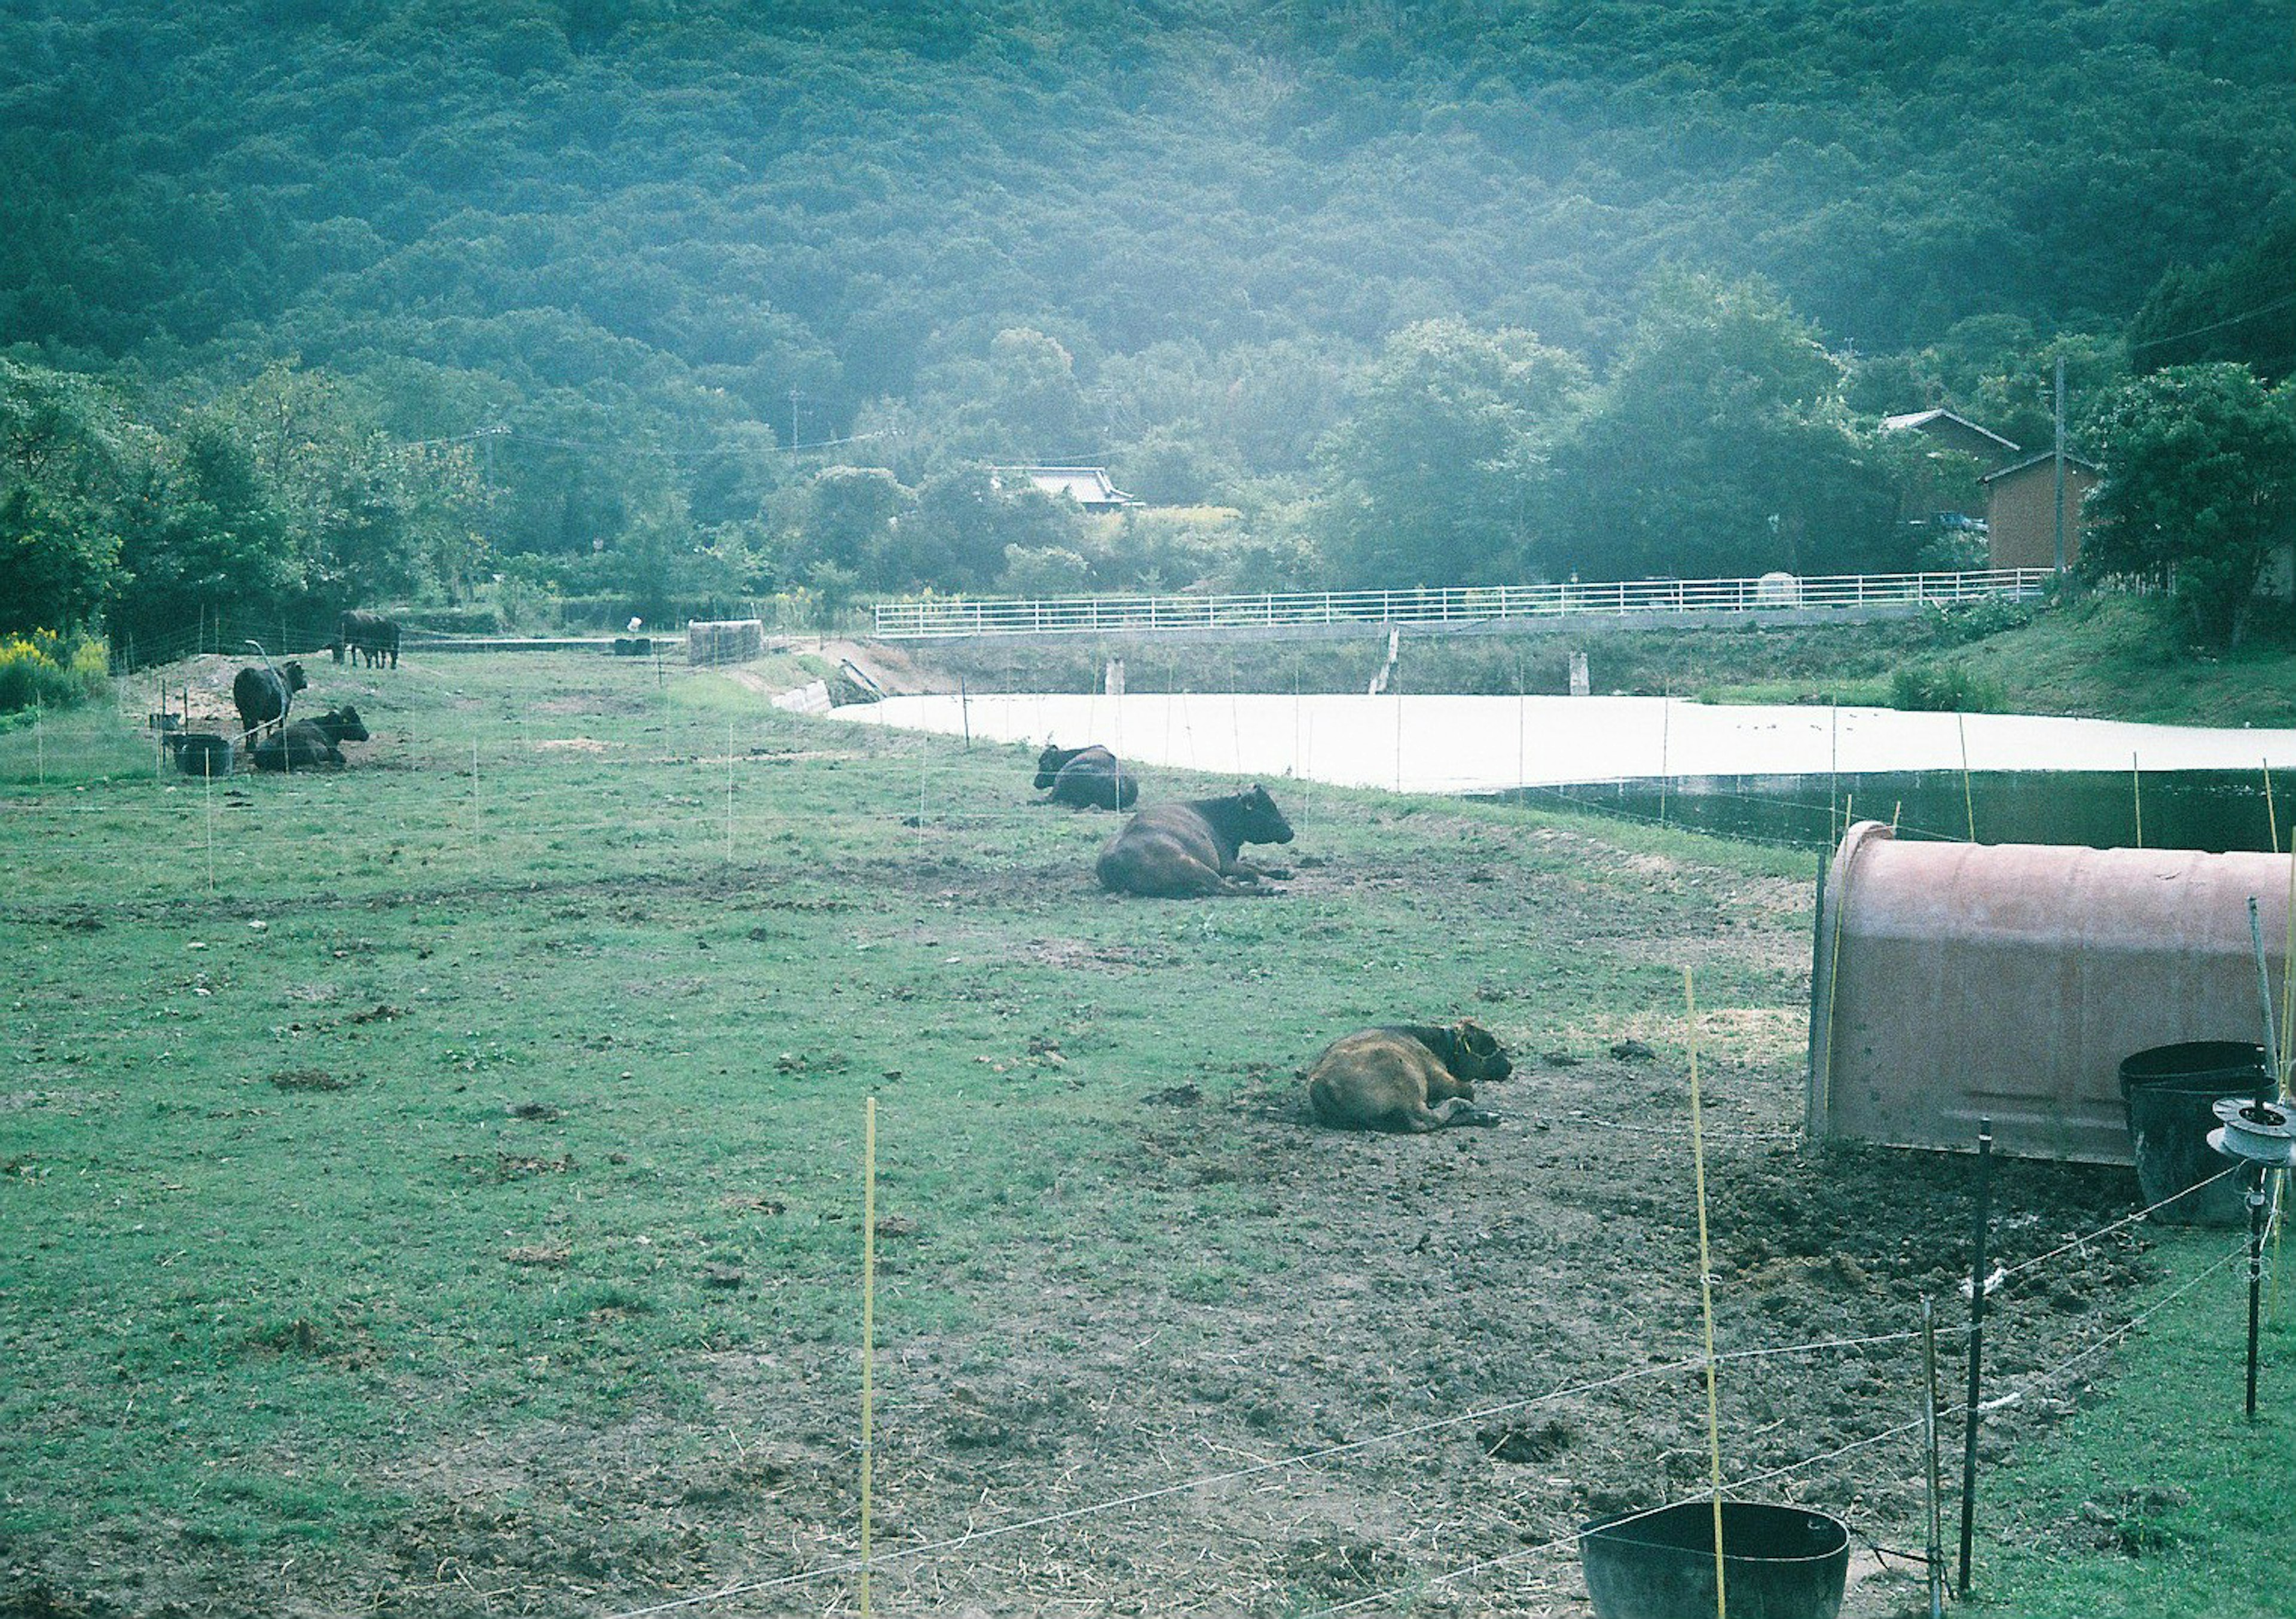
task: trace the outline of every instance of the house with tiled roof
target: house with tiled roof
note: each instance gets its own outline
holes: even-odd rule
[[[1115,487],[1104,468],[1079,466],[1012,466],[991,468],[991,476],[1000,488],[1024,481],[1050,495],[1069,496],[1087,512],[1117,512],[1141,504],[1135,497]]]

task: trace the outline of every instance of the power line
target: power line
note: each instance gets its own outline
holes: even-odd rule
[[[2296,293],[2291,293],[2259,307],[2206,325],[2129,345],[2132,353],[2210,333],[2278,310],[2296,303]]]
[[[465,444],[494,438],[588,454],[650,456],[675,462],[690,462],[742,453],[740,449],[723,447],[682,450],[656,446],[632,444],[611,444],[568,439],[503,427],[485,427],[450,436],[403,443],[402,449],[419,449]],[[793,454],[814,450],[902,437],[896,429],[881,430],[778,446],[782,454]]]

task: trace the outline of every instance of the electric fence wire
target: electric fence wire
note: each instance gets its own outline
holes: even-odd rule
[[[1045,1514],[875,1556],[873,1566],[938,1555],[971,1545],[1101,1515],[1161,1499],[1351,1455],[1373,1448],[1645,1380],[1702,1370],[1710,1363],[1703,1353],[1462,1413],[1431,1419],[1349,1442],[1158,1486],[1079,1507]],[[727,1587],[615,1613],[609,1619],[636,1619],[861,1571],[861,1559],[849,1558],[819,1568]],[[1716,1363],[1907,1341],[1921,1335],[1909,1332],[1718,1354]]]
[[[1981,1413],[2013,1407],[2135,1331],[2169,1306],[2185,1297],[2213,1276],[2246,1259],[2246,1240],[2244,1235],[2240,1242],[2173,1291],[2119,1326],[2106,1329],[2085,1347],[2054,1366],[2029,1377],[2022,1386],[1979,1404]],[[1965,1400],[1944,1414],[1966,1413]]]
[[[1725,1491],[1725,1499],[1748,1489],[1816,1467],[1923,1430],[1926,1422],[1919,1419],[1842,1445],[1833,1451],[1733,1481]],[[1574,1531],[1430,1577],[1422,1583],[1426,1586],[1450,1585],[1575,1544],[1581,1532]],[[1301,1619],[1319,1619],[1394,1600],[1406,1590],[1398,1586],[1311,1611]],[[1620,1528],[1652,1518],[1684,1504],[1711,1499],[1710,1492],[1605,1521],[1609,1527]]]
[[[2161,1209],[2242,1172],[2242,1165],[2229,1164],[2222,1170],[2155,1203],[2121,1217],[2099,1229],[2068,1239],[2058,1247],[2011,1267],[2005,1268],[1988,1280],[1988,1291],[2008,1285],[2065,1254],[2083,1251],[2118,1231],[2144,1222]]]
[[[1616,820],[1677,831],[1685,831],[1737,843],[1800,851],[1831,846],[1839,835],[1838,828],[1821,841],[1814,838],[1782,838],[1727,827],[1707,825],[1678,814],[1665,818],[1602,802],[1598,795],[1606,785],[1613,790],[1631,783],[1621,782],[1572,784],[1587,791],[1538,784],[1507,790],[1504,796],[1554,813]],[[1814,821],[1840,807],[1818,802],[1741,792],[1702,791],[1695,801],[1719,801],[1804,813]],[[1895,835],[1901,839],[1966,843],[1965,832],[1926,828],[1900,821],[1893,825]],[[1650,787],[1658,778],[1636,779],[1631,785]]]
[[[2120,1340],[2224,1270],[2245,1258],[2244,1246],[2227,1252],[2175,1290],[2070,1356],[2026,1378],[2018,1388],[1980,1403],[1980,1410],[1988,1413],[2017,1406]],[[1924,1429],[1931,1419],[1923,1417],[1828,1451],[1736,1480],[1728,1484],[1725,1498]],[[1578,1540],[1575,1532],[1430,1577],[1425,1585],[1448,1585],[1557,1549]],[[1404,1588],[1393,1588],[1313,1611],[1303,1619],[1320,1619],[1397,1599]],[[1621,1527],[1663,1513],[1685,1502],[1670,1502],[1611,1522]],[[1940,1423],[1966,1413],[1966,1401],[1941,1404],[1933,1416]],[[1884,1342],[1922,1336],[1907,1332],[1869,1341]],[[1967,1336],[1967,1328],[1952,1329],[1950,1336]],[[1692,1501],[1711,1498],[1702,1494],[1685,1499]]]
[[[1471,1423],[1481,1423],[1562,1400],[1602,1392],[1630,1383],[1706,1369],[1709,1358],[1701,1354],[1390,1431],[1337,1445],[1194,1478],[880,1555],[873,1566],[934,1556],[984,1541],[1103,1514],[1201,1488],[1215,1486],[1322,1461]],[[2245,1255],[2244,1246],[2232,1249],[2169,1294],[2054,1365],[2032,1374],[2018,1388],[1980,1405],[1988,1413],[2014,1406],[2095,1357]],[[635,1619],[860,1571],[857,1558],[818,1568],[619,1612],[611,1619]],[[1911,1330],[1719,1353],[1711,1358],[1717,1366],[1837,1351],[1866,1349],[1911,1342],[1923,1335]],[[1734,1482],[1729,1488],[1739,1491],[1816,1466],[1922,1427],[1916,1420],[1831,1451]],[[2018,1265],[2020,1272],[2079,1249],[2139,1217],[2131,1215]],[[1440,1583],[1519,1560],[1570,1540],[1574,1534],[1540,1547],[1524,1548],[1438,1578]],[[1320,1611],[1318,1615],[1339,1613],[1395,1595],[1391,1591]],[[1965,1412],[1965,1401],[1939,1407],[1940,1420]],[[1968,1327],[1941,1328],[1940,1338],[1966,1337]]]

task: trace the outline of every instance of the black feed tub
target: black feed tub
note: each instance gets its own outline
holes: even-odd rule
[[[1713,1502],[1683,1502],[1645,1514],[1627,1514],[1587,1524],[1578,1532],[1584,1574],[1597,1619],[1709,1619],[1718,1611]],[[1797,1507],[1725,1501],[1720,1509],[1727,1609],[1733,1619],[1838,1619],[1847,1580],[1849,1539],[1846,1525],[1828,1515]]]
[[[234,745],[229,737],[213,733],[170,732],[162,738],[172,755],[176,767],[183,774],[207,779],[221,778],[233,773],[235,763]]]
[[[2277,1093],[2262,1046],[2251,1043],[2203,1040],[2153,1048],[2131,1055],[2120,1065],[2120,1075],[2139,1185],[2146,1206],[2160,1206],[2152,1217],[2164,1224],[2234,1228],[2246,1224],[2245,1188],[2232,1162],[2210,1149],[2206,1137],[2217,1123],[2212,1104],[2220,1098],[2236,1095],[2250,1100],[2271,1100]]]

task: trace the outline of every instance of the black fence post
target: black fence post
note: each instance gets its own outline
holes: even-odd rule
[[[1971,1590],[1977,1451],[1980,1416],[1982,1332],[1985,1315],[1992,1136],[1990,1118],[1980,1118],[1971,1278],[1971,1310],[1958,1581],[1961,1600],[1967,1601]]]

